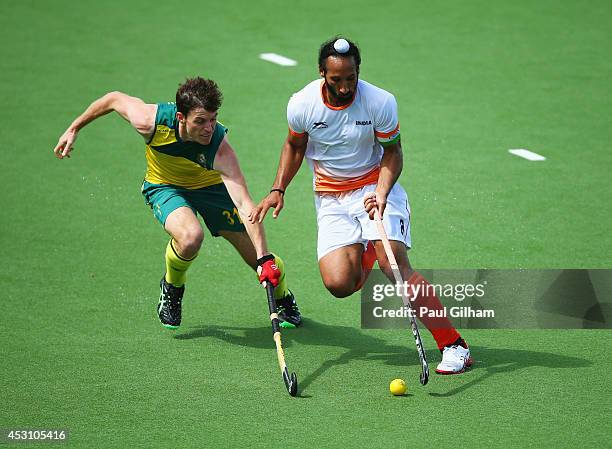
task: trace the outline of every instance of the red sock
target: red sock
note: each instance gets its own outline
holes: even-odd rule
[[[452,344],[461,337],[447,317],[433,317],[423,316],[420,320],[432,334],[440,350],[447,346]],[[415,272],[408,281],[408,285],[415,285],[415,291],[418,285],[418,293],[412,302],[412,306],[417,312],[417,316],[419,316],[418,312],[420,307],[426,307],[431,311],[440,311],[444,309],[434,290],[420,273]]]
[[[371,241],[368,241],[366,248],[362,255],[361,263],[362,267],[362,276],[360,281],[357,287],[357,290],[361,289],[361,288],[367,279],[372,269],[374,264],[377,260],[376,251],[374,246]]]

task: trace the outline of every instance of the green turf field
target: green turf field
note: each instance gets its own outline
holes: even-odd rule
[[[300,377],[301,398],[289,398],[282,385],[270,332],[264,292],[227,242],[207,236],[200,257],[190,271],[181,329],[173,333],[160,327],[155,312],[167,238],[139,194],[145,165],[143,141],[117,115],[102,118],[81,131],[71,160],[56,161],[51,151],[67,125],[92,101],[110,90],[120,90],[152,102],[171,101],[179,81],[197,74],[217,80],[226,98],[219,118],[226,126],[256,201],[269,190],[287,128],[284,109],[290,95],[318,76],[316,60],[319,43],[340,32],[361,44],[361,77],[397,95],[406,161],[401,180],[409,195],[413,212],[411,261],[420,268],[611,268],[611,143],[612,7],[609,2],[535,1],[391,1],[380,5],[360,0],[344,4],[321,2],[228,1],[217,5],[193,1],[157,4],[140,0],[85,2],[23,0],[5,5],[0,20],[3,135],[0,156],[4,194],[0,198],[2,241],[0,280],[0,427],[68,428],[71,448],[211,448],[274,447],[299,448],[534,447],[606,447],[611,439],[610,330],[464,330],[477,364],[463,376],[433,377],[426,388],[418,385],[419,363],[409,330],[361,331],[358,296],[336,301],[323,287],[316,262],[316,231],[310,174],[304,167],[287,192],[285,209],[278,221],[266,220],[270,246],[285,258],[289,282],[306,318],[303,328],[283,332],[288,364]],[[299,61],[297,67],[282,67],[257,59],[263,52],[275,52]],[[396,398],[388,393],[388,382],[397,376],[408,380],[409,395]],[[510,148],[526,148],[548,157],[545,162],[530,162],[507,153]],[[428,332],[424,339],[433,370],[440,357]]]

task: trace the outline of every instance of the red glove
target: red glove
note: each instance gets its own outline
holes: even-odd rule
[[[270,254],[257,259],[257,271],[259,278],[260,283],[266,282],[270,282],[274,287],[278,286],[281,275],[281,273],[276,264],[275,261],[274,255]]]

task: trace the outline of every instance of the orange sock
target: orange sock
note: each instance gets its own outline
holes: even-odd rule
[[[439,349],[442,350],[445,346],[450,345],[460,338],[460,335],[447,317],[426,317],[419,318],[431,333],[435,340]],[[420,307],[426,307],[431,311],[442,311],[443,307],[434,290],[423,276],[415,271],[408,281],[408,285],[415,285],[415,292],[418,285],[418,293],[412,304],[413,308],[418,312]]]
[[[371,241],[368,241],[366,248],[362,255],[361,261],[362,269],[362,276],[360,281],[357,287],[359,291],[367,279],[377,259],[375,247]]]

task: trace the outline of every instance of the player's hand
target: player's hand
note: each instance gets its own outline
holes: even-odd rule
[[[380,210],[380,216],[382,219],[387,202],[386,196],[378,192],[368,192],[364,197],[364,205],[365,209],[368,214],[370,219],[374,220],[376,209]]]
[[[70,128],[68,128],[60,138],[57,145],[54,149],[54,152],[57,158],[62,159],[66,157],[70,158],[70,154],[73,149],[73,145],[77,138],[78,132]]]
[[[257,222],[262,223],[269,209],[273,207],[274,209],[272,216],[276,219],[283,208],[284,204],[284,199],[282,193],[277,191],[273,191],[266,196],[251,212],[248,216],[249,222],[253,224]]]
[[[276,264],[274,256],[271,254],[262,257],[257,260],[257,272],[259,276],[259,283],[270,282],[275,288],[279,283],[281,273]]]

